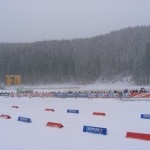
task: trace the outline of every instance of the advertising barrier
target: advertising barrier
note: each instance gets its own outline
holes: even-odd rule
[[[59,98],[65,98],[66,97],[65,93],[55,93],[54,97]]]
[[[0,116],[1,118],[10,119],[11,117],[9,115],[1,114]]]
[[[90,126],[84,126],[83,128],[83,132],[87,132],[97,134],[107,135],[107,128],[96,127]]]
[[[18,117],[18,121],[29,123],[31,123],[31,119],[30,118],[22,117]]]
[[[78,97],[83,98],[87,98],[88,96],[88,94],[86,93],[78,93]]]
[[[67,113],[79,113],[79,110],[67,109]]]
[[[141,114],[141,118],[146,119],[150,119],[150,114]]]
[[[105,116],[107,114],[100,112],[93,112],[93,115]]]
[[[54,109],[46,108],[45,111],[50,111],[54,112]]]
[[[66,97],[69,98],[74,98],[75,96],[75,94],[73,93],[66,93]]]
[[[126,137],[127,138],[133,138],[137,139],[146,140],[150,141],[150,134],[140,133],[131,132],[127,132]]]
[[[46,126],[49,127],[53,127],[60,128],[64,127],[62,124],[53,122],[47,122]]]

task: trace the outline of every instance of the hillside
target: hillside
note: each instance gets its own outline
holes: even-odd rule
[[[107,34],[85,39],[60,40],[44,41],[39,41],[31,43],[0,43],[0,81],[4,82],[5,75],[10,74],[18,74],[22,76],[24,84],[41,84],[45,83],[49,84],[54,83],[92,83],[98,79],[103,80],[111,81],[115,80],[121,80],[122,78],[131,76],[133,81],[139,84],[149,84],[150,70],[148,69],[150,65],[150,46],[149,42],[150,38],[150,26],[140,26],[135,27],[130,27],[117,31],[113,31]]]

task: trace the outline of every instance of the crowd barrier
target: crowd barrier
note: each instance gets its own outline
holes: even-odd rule
[[[150,92],[144,93],[136,93],[132,92],[126,93],[121,92],[119,93],[118,91],[117,93],[111,92],[94,92],[96,93],[88,92],[77,92],[73,93],[72,91],[72,93],[62,92],[41,92],[25,93],[17,93],[9,92],[11,93],[6,92],[2,92],[1,94],[0,92],[0,96],[9,97],[19,97],[17,98],[23,97],[27,97],[31,98],[33,97],[50,98],[54,98],[52,97],[57,98],[150,98]],[[121,93],[121,95],[119,94]]]

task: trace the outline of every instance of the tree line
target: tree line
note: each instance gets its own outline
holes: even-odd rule
[[[117,31],[113,31],[107,34],[93,37],[91,38],[78,39],[66,40],[51,40],[39,41],[31,43],[0,43],[0,82],[3,83],[5,75],[22,75],[23,84],[40,84],[63,83],[75,83],[79,84],[88,83],[92,83],[99,79],[103,81],[111,81],[120,80],[125,77],[131,76],[133,81],[138,84],[150,84],[150,26],[138,26],[136,27],[130,27]]]

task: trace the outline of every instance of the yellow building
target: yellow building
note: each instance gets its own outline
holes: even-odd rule
[[[21,85],[21,76],[19,75],[6,75],[5,78],[5,83],[7,86],[14,85]]]

